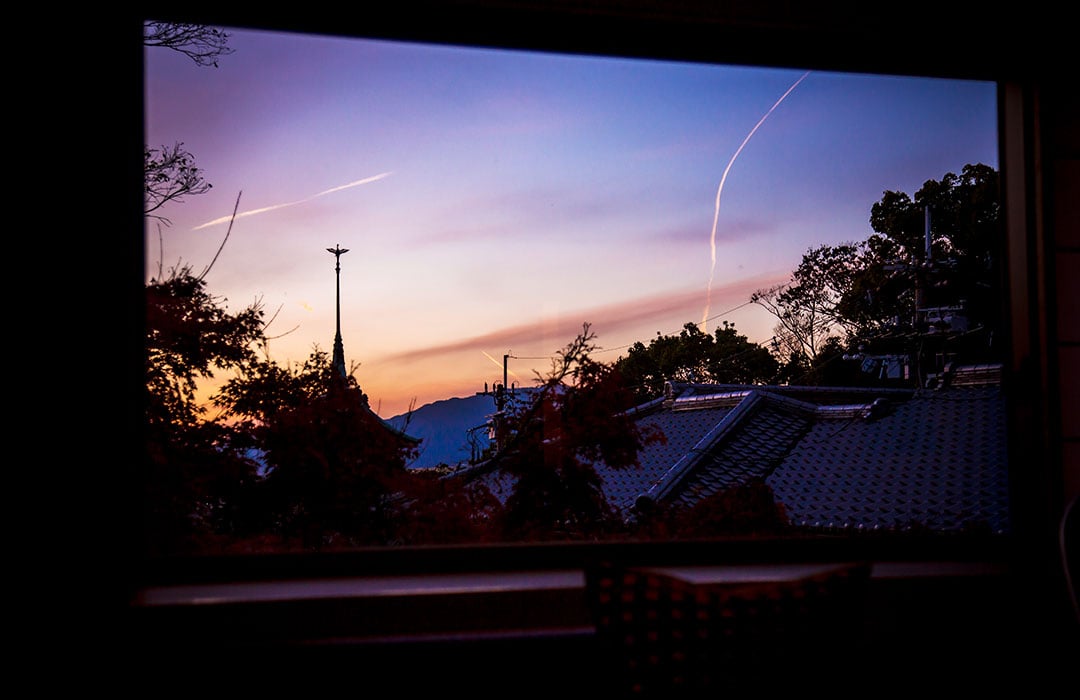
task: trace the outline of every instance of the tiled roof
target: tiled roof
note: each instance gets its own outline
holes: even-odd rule
[[[661,430],[667,442],[648,445],[638,454],[640,467],[615,470],[596,464],[607,500],[629,518],[637,506],[648,500],[686,507],[731,486],[763,479],[796,527],[832,531],[915,530],[1008,532],[1005,399],[994,372],[965,373],[965,381],[934,389],[733,386],[729,385],[670,385],[665,397],[637,410],[639,424]],[[511,485],[501,479],[497,491],[507,494]]]
[[[611,469],[602,464],[597,466],[603,482],[603,490],[607,500],[621,511],[626,512],[634,505],[639,496],[647,492],[664,478],[685,456],[692,455],[702,439],[731,412],[733,407],[706,407],[699,410],[680,412],[666,410],[641,418],[639,424],[643,427],[660,429],[666,439],[666,443],[646,445],[638,454],[640,468]]]
[[[793,524],[806,527],[891,529],[926,528],[937,530],[980,529],[995,532],[1008,531],[1005,407],[1000,386],[961,386],[938,391],[921,391],[906,401],[890,403],[887,411],[877,419],[817,420],[796,447],[789,452],[766,479]]]
[[[1008,531],[1005,401],[999,385],[964,384],[935,390],[849,390],[772,387],[749,387],[740,395],[726,387],[728,397],[739,402],[720,417],[717,408],[691,409],[693,405],[709,406],[707,387],[689,387],[648,420],[679,435],[680,447],[698,441],[692,450],[682,450],[681,464],[655,452],[641,453],[642,469],[651,474],[671,465],[640,497],[688,506],[729,486],[763,478],[794,525],[805,528],[855,530],[904,529]],[[616,502],[625,509],[630,499],[623,497]],[[702,421],[689,420],[697,413]]]

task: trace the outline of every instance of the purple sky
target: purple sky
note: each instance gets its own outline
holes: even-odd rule
[[[784,282],[809,246],[866,239],[870,209],[886,189],[914,193],[925,181],[979,162],[998,168],[996,90],[993,83],[569,56],[230,30],[233,52],[210,69],[166,48],[146,48],[146,140],[151,148],[183,142],[214,189],[163,209],[169,226],[147,225],[147,278],[187,263],[199,272],[215,258],[238,200],[240,213],[206,281],[233,311],[259,300],[268,313],[271,358],[283,365],[303,361],[315,347],[332,350],[335,320],[334,245],[350,250],[341,257],[341,320],[346,360],[378,413],[386,418],[437,399],[469,395],[502,378],[502,356],[510,353],[510,381],[526,386],[589,321],[604,361],[617,359],[631,343],[702,321],[709,332],[726,320],[757,343],[770,339],[774,320],[747,299],[754,290]]]

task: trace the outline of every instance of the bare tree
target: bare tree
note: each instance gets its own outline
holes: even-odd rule
[[[145,147],[145,215],[157,219],[167,226],[170,222],[166,218],[154,213],[170,201],[182,202],[184,196],[206,193],[212,186],[205,181],[202,171],[194,165],[194,156],[183,148],[183,144],[178,142],[171,147],[165,146],[158,148]],[[217,58],[234,52],[227,46],[229,35],[225,30],[204,25],[150,21],[144,22],[144,45],[148,47],[161,47],[177,51],[191,58],[197,65],[217,67]]]
[[[852,288],[855,277],[861,270],[861,249],[858,244],[845,243],[837,245],[823,245],[807,250],[788,283],[755,291],[751,296],[750,301],[764,308],[778,320],[778,325],[774,327],[774,346],[784,359],[798,354],[810,360],[815,359],[835,328],[849,332],[855,325],[841,313],[838,306],[847,291]]]
[[[212,185],[205,181],[201,170],[194,165],[194,156],[184,149],[182,143],[178,142],[171,147],[163,146],[159,149],[146,146],[145,151],[144,177],[145,187],[145,214],[168,224],[168,219],[154,212],[170,201],[182,202],[184,196],[201,194],[211,189]]]
[[[822,314],[820,308],[810,304],[803,303],[799,296],[801,291],[788,285],[779,285],[755,291],[751,296],[751,301],[764,308],[777,318],[778,323],[773,330],[772,347],[781,360],[786,361],[794,357],[804,357],[812,361],[816,356],[820,347],[831,334],[832,324],[828,318]],[[791,289],[796,289],[796,293],[792,294]]]
[[[197,65],[217,67],[217,58],[234,52],[227,46],[229,35],[225,30],[204,25],[148,21],[144,25],[144,45],[150,47],[163,47],[177,51],[191,58]]]

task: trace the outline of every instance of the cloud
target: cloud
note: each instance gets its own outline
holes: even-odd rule
[[[560,337],[568,343],[581,331],[583,322],[589,322],[599,340],[635,329],[650,321],[669,327],[659,330],[665,333],[677,333],[687,322],[693,322],[694,309],[700,306],[703,290],[696,288],[640,298],[626,302],[561,314],[556,318],[545,318],[496,330],[492,332],[434,346],[421,348],[378,359],[378,363],[415,362],[459,352],[478,352],[486,354],[490,348],[502,348],[532,345],[539,338]],[[763,274],[733,282],[713,290],[716,297],[734,300],[741,304],[747,301],[753,291],[785,281],[789,272]],[[651,338],[634,338],[645,342]],[[601,342],[600,349],[615,349],[604,347]],[[552,355],[559,348],[551,348]]]
[[[303,199],[292,202],[284,203],[238,213],[234,215],[238,219],[304,203],[325,195],[380,180],[393,173],[385,172],[377,175],[355,181],[328,189]],[[191,230],[198,230],[230,221],[234,216],[229,215],[212,220],[195,227]]]
[[[569,184],[562,187],[546,186],[511,191],[489,192],[457,201],[438,216],[439,222],[455,222],[468,221],[468,225],[439,223],[432,231],[416,236],[413,240],[418,244],[444,244],[504,238],[520,230],[524,221],[531,222],[534,227],[547,227],[545,237],[549,241],[561,231],[568,237],[575,234],[565,232],[586,225],[595,225],[614,215],[629,219],[649,207],[647,193],[595,192],[586,193],[582,187]]]

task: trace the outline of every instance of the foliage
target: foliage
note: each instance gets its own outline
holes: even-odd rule
[[[208,293],[204,279],[192,275],[189,268],[180,268],[163,279],[152,279],[146,286],[146,429],[147,471],[145,475],[147,530],[160,539],[154,546],[175,546],[194,530],[211,526],[219,503],[216,495],[224,485],[242,482],[251,476],[255,465],[238,452],[223,449],[229,440],[229,428],[204,419],[205,410],[197,399],[198,381],[248,361],[262,337],[262,310],[256,303],[230,315],[222,300]]]
[[[730,487],[700,500],[692,508],[670,507],[643,515],[639,534],[647,538],[679,539],[713,537],[769,536],[785,533],[791,525],[782,504],[777,503],[770,487],[761,480],[742,485]]]
[[[751,295],[751,301],[765,308],[779,321],[774,330],[774,345],[781,357],[803,356],[812,361],[837,326],[847,326],[848,320],[839,313],[838,304],[850,286],[860,267],[858,246],[848,243],[835,246],[823,245],[808,250],[787,284],[757,291]]]
[[[497,498],[483,483],[466,479],[460,475],[442,473],[436,470],[416,470],[408,473],[399,482],[403,500],[392,544],[412,545],[478,544],[496,542],[500,539],[499,528],[504,508]]]
[[[203,410],[194,402],[197,379],[213,377],[213,371],[239,366],[255,357],[253,346],[262,340],[263,312],[260,305],[253,304],[234,315],[228,312],[224,300],[210,295],[203,278],[192,275],[189,266],[174,270],[166,279],[151,279],[145,289],[148,387],[152,398],[148,417],[150,421],[189,426]]]
[[[646,345],[640,341],[633,344],[627,355],[616,361],[616,367],[633,390],[639,403],[662,395],[665,381],[686,381],[757,384],[775,380],[779,365],[766,348],[748,341],[747,337],[737,332],[734,325],[726,322],[711,335],[704,333],[697,324],[688,321],[678,336],[658,334]]]
[[[267,466],[266,487],[283,537],[299,534],[307,546],[317,549],[342,536],[352,545],[384,544],[392,537],[398,482],[411,455],[412,444],[386,424],[370,410],[366,398],[355,386],[338,378],[321,394],[308,401],[274,412],[260,431]]]
[[[330,545],[337,538],[361,544],[381,543],[391,535],[398,481],[415,446],[370,410],[368,398],[359,388],[353,376],[343,377],[335,371],[328,355],[316,346],[307,360],[288,369],[267,359],[246,361],[212,399],[232,423],[232,446],[238,450],[255,448],[261,456],[265,475],[246,495],[245,507],[235,510],[233,525],[243,532],[272,528],[286,540],[296,535],[312,549]]]
[[[1001,317],[1000,204],[998,173],[985,164],[965,165],[960,175],[948,173],[939,181],[927,180],[912,198],[903,192],[885,191],[881,200],[873,205],[869,221],[874,232],[862,242],[820,246],[807,250],[787,285],[755,291],[750,300],[768,310],[776,319],[774,351],[792,375],[799,366],[807,371],[820,365],[822,349],[846,346],[854,351],[885,339],[885,347],[900,348],[905,340],[934,331],[916,311],[941,306],[962,306],[968,327],[985,331],[984,338],[992,337]],[[983,347],[972,361],[988,361],[990,353]],[[927,250],[927,209],[930,213],[930,246]]]
[[[503,416],[496,428],[497,451],[491,461],[494,468],[514,479],[513,491],[507,500],[503,527],[510,540],[596,537],[621,526],[621,521],[604,496],[601,481],[594,465],[602,461],[611,469],[635,468],[640,447],[663,436],[643,431],[625,411],[635,403],[633,393],[627,389],[620,372],[613,366],[592,360],[594,335],[586,322],[580,334],[556,355],[549,375],[537,377],[538,389],[526,405]]]
[[[261,358],[252,356],[238,364],[236,374],[221,386],[217,393],[210,398],[213,404],[224,411],[226,415],[242,433],[251,434],[270,421],[281,411],[294,409],[312,401],[327,390],[335,380],[335,373],[327,353],[316,345],[307,359],[291,368],[282,366],[266,357]],[[367,402],[366,395],[361,400]]]
[[[1000,246],[1001,234],[999,175],[992,167],[980,164],[965,166],[959,176],[948,172],[940,181],[928,180],[912,199],[900,192],[887,192],[872,208],[870,222],[875,233],[868,238],[867,274],[873,279],[884,279],[912,291],[899,298],[884,292],[870,307],[880,308],[878,322],[891,316],[914,326],[916,302],[930,307],[964,301],[972,323],[988,327],[996,326],[1001,314]],[[931,248],[928,258],[925,241],[925,211],[928,206],[930,210]],[[853,294],[847,301],[849,308],[856,305],[858,297]]]

